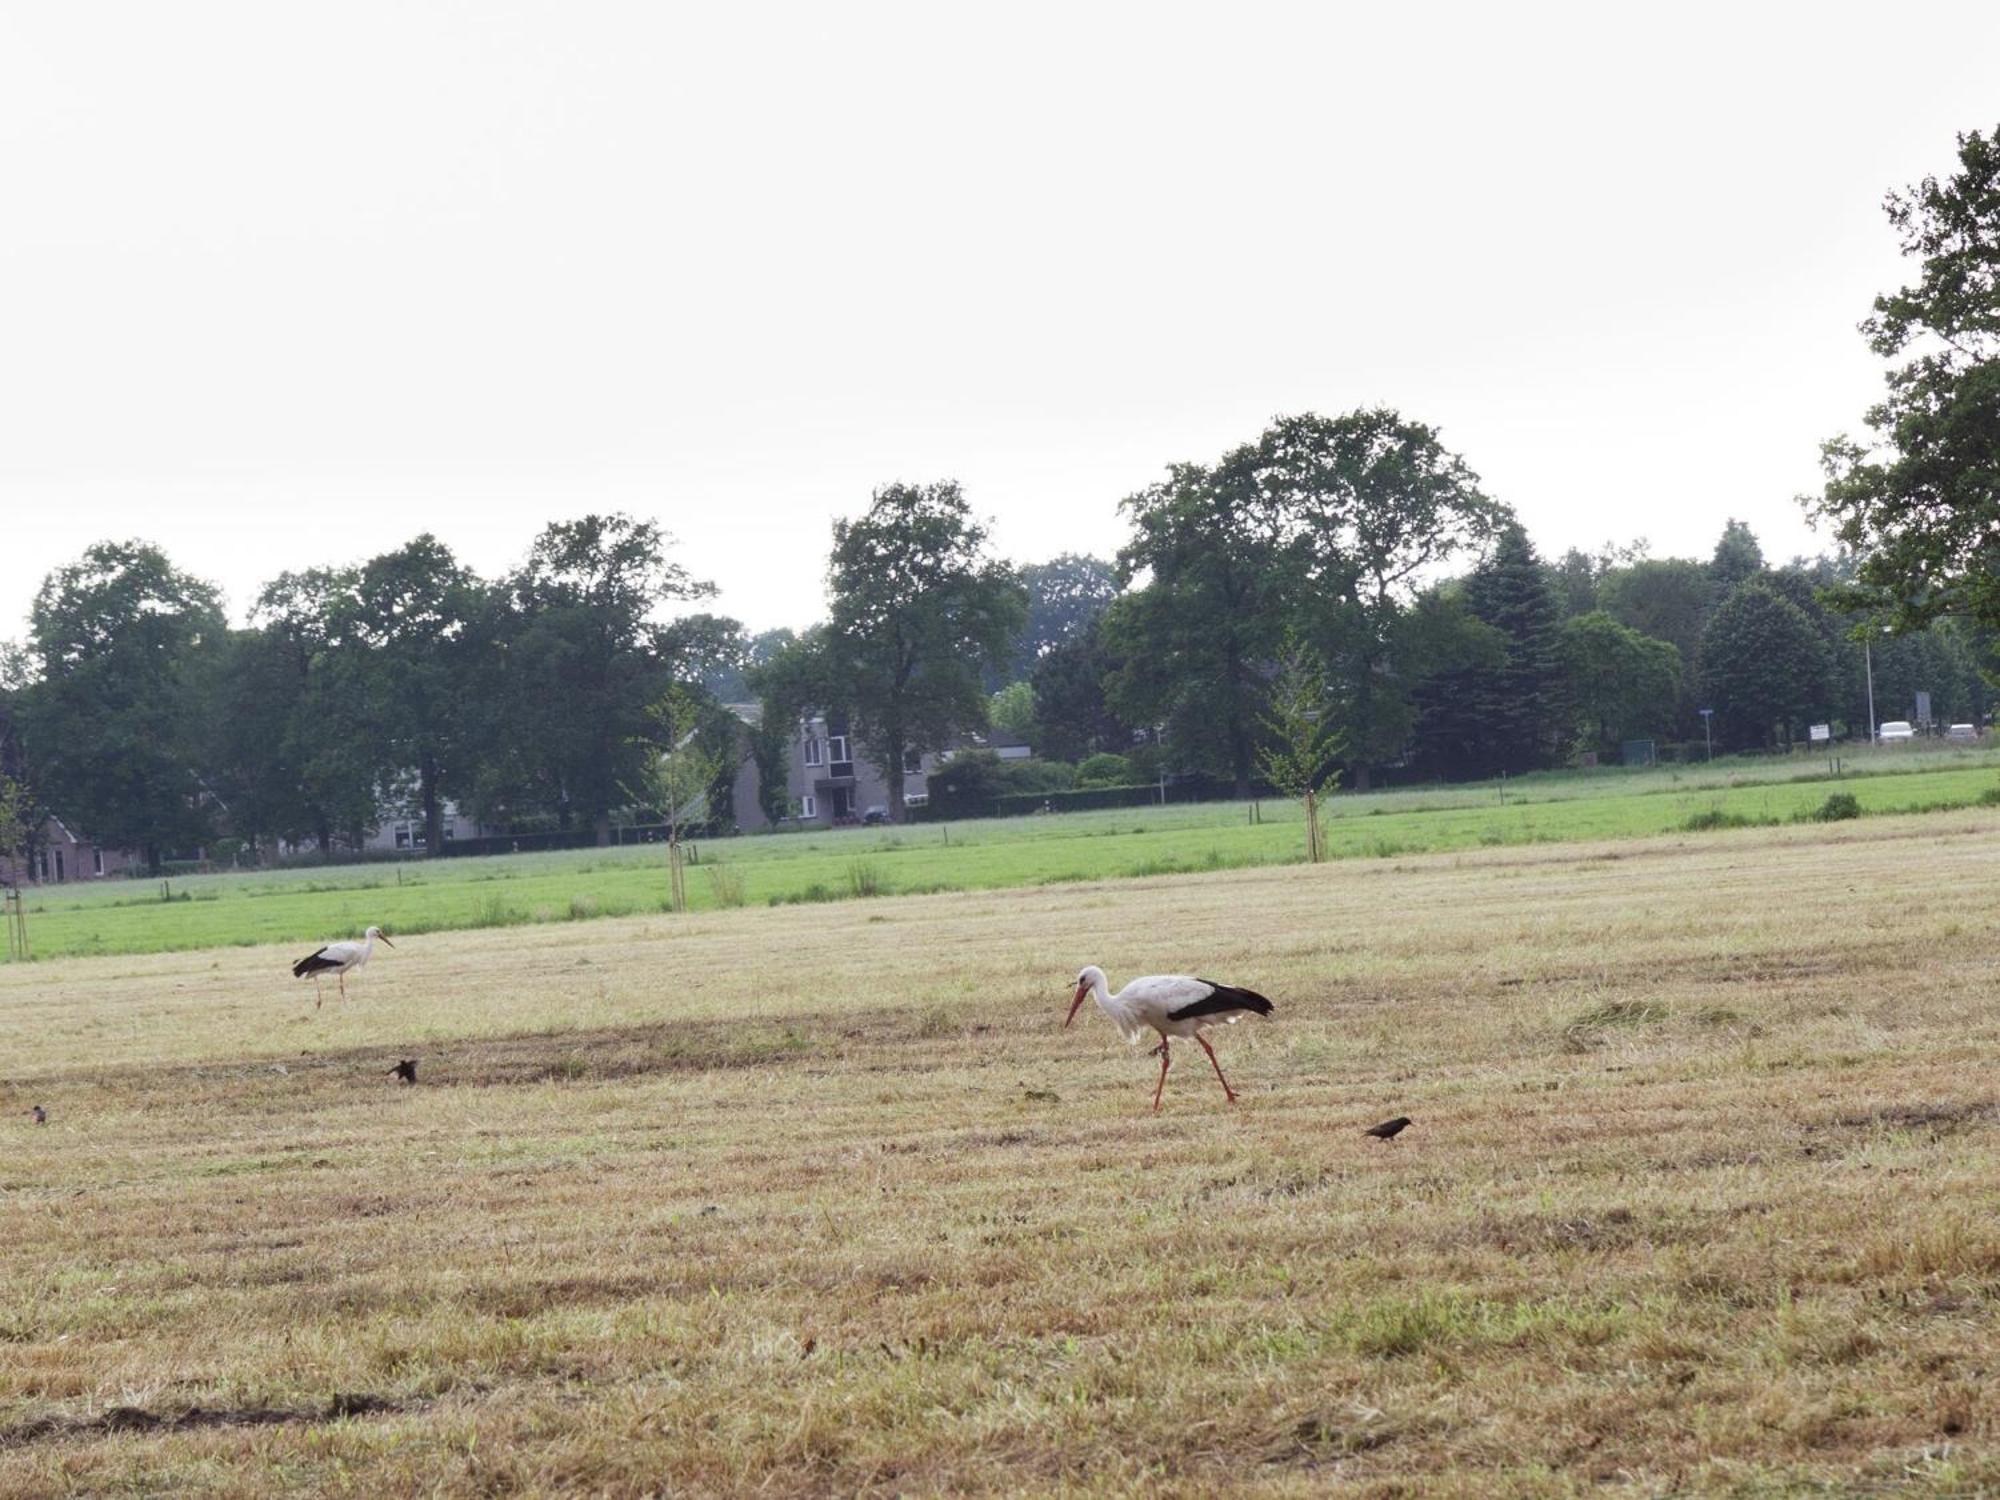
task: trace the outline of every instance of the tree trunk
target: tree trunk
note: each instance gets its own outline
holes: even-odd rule
[[[595,814],[593,821],[594,842],[597,847],[608,847],[611,841],[611,830],[609,810],[602,810]]]
[[[434,758],[426,753],[421,759],[420,771],[421,797],[426,839],[426,858],[436,858],[442,855],[443,836],[441,807],[437,792],[438,767]]]
[[[156,876],[160,874],[162,867],[162,863],[159,846],[153,843],[147,843],[144,850],[148,868],[149,874]]]
[[[330,856],[331,852],[332,831],[328,822],[323,817],[318,823],[316,830],[316,837],[319,848],[323,856]]]
[[[1350,773],[1353,778],[1354,790],[1358,792],[1368,792],[1371,788],[1371,768],[1366,762],[1356,762],[1350,766]]]
[[[890,751],[887,780],[889,799],[889,817],[892,822],[899,824],[904,821],[905,809],[905,747],[900,743],[894,743],[889,747]]]

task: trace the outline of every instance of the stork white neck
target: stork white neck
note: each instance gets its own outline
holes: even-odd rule
[[[1113,994],[1103,971],[1097,965],[1088,965],[1078,973],[1077,993],[1069,1015],[1072,1022],[1086,992],[1094,997],[1098,1007],[1129,1041],[1138,1035],[1141,1023],[1130,1005],[1121,999],[1123,992]]]

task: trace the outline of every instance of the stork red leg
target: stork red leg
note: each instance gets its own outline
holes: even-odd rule
[[[1159,1111],[1170,1060],[1167,1041],[1163,1039],[1158,1050],[1161,1058],[1161,1070],[1153,1107],[1155,1112]]]
[[[1198,1032],[1195,1037],[1208,1055],[1225,1092],[1228,1101],[1232,1103],[1237,1102],[1237,1098],[1224,1076],[1215,1053],[1205,1037]]]

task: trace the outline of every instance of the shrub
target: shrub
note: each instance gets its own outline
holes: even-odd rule
[[[855,860],[848,865],[847,878],[850,894],[857,898],[873,897],[883,893],[885,884],[877,867],[866,860]]]
[[[989,750],[961,750],[927,776],[925,783],[933,816],[967,817],[989,815],[993,801],[1003,790],[998,756]]]
[[[1044,793],[1070,790],[1075,784],[1076,769],[1066,763],[1030,758],[1024,760],[999,762],[998,777],[1001,794]]]
[[[1752,826],[1752,820],[1740,814],[1729,812],[1719,807],[1712,807],[1690,815],[1682,825],[1684,831],[1695,832]]]
[[[744,878],[741,872],[727,865],[719,864],[707,868],[706,873],[718,906],[726,908],[740,907],[745,904]]]
[[[1063,792],[1016,794],[994,798],[990,808],[991,813],[1002,816],[1039,812],[1045,807],[1056,812],[1150,805],[1158,799],[1155,787],[1135,786],[1082,788]]]
[[[1136,784],[1137,776],[1131,760],[1125,756],[1107,753],[1100,753],[1086,758],[1076,767],[1075,784],[1079,789],[1128,786]]]
[[[773,907],[794,904],[814,904],[834,901],[838,899],[835,892],[821,882],[813,882],[800,891],[787,894],[773,894],[767,903]]]
[[[1814,814],[1815,820],[1823,822],[1840,821],[1858,818],[1863,814],[1857,799],[1852,793],[1835,793],[1829,795]]]

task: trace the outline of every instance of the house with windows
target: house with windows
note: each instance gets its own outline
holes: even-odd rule
[[[780,826],[835,826],[863,821],[874,810],[886,815],[890,797],[885,776],[854,744],[845,714],[831,712],[801,721],[788,741],[785,773],[789,813]],[[734,782],[734,824],[747,833],[772,827],[759,802],[759,769],[746,748]],[[904,789],[906,806],[919,807],[927,801],[926,777],[943,759],[933,753],[911,754],[906,761]],[[741,703],[727,705],[747,726],[761,723],[761,705]]]
[[[122,876],[141,863],[141,857],[133,851],[112,848],[73,831],[61,818],[48,816],[31,841],[27,854],[18,861],[0,853],[0,886],[60,884]]]
[[[378,823],[364,838],[360,846],[362,851],[375,854],[395,852],[422,853],[427,851],[426,827],[421,810],[401,805],[387,805],[378,811]],[[501,831],[484,826],[450,799],[441,802],[440,816],[443,841],[448,845],[459,839],[480,837]]]

